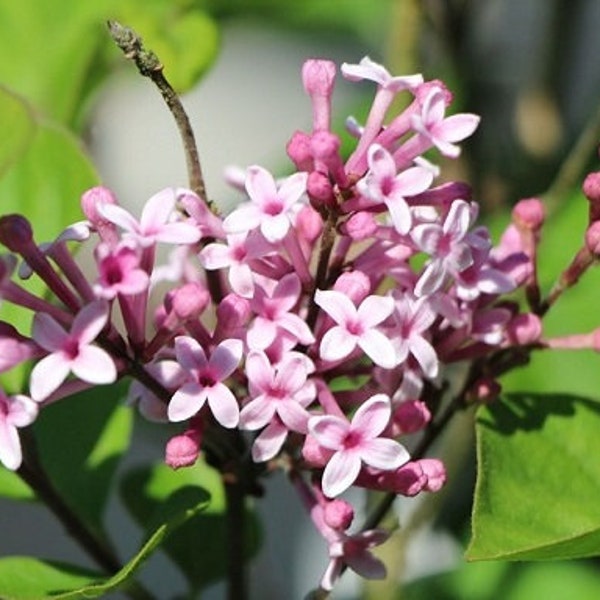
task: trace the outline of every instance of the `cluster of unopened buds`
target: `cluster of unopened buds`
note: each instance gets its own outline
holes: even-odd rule
[[[350,81],[370,80],[378,87],[365,125],[348,120],[348,131],[357,141],[347,161],[340,155],[340,138],[331,131],[331,103],[336,67],[327,60],[308,60],[303,67],[303,84],[313,103],[313,132],[295,132],[286,148],[296,172],[280,181],[259,165],[229,175],[230,182],[248,195],[225,219],[189,189],[164,189],[148,200],[138,220],[122,207],[108,189],[99,186],[82,194],[84,220],[67,228],[52,244],[37,245],[27,219],[15,214],[0,218],[0,241],[10,252],[0,258],[0,294],[5,301],[26,307],[35,313],[29,336],[7,323],[0,323],[0,366],[3,371],[32,360],[28,394],[0,395],[0,459],[8,469],[18,469],[23,458],[17,429],[32,424],[41,408],[79,391],[131,376],[129,398],[149,420],[187,424],[166,446],[166,462],[176,468],[194,465],[202,449],[219,443],[220,435],[237,430],[250,446],[251,460],[268,471],[281,466],[288,474],[328,546],[331,560],[321,585],[329,590],[346,565],[366,577],[383,577],[385,569],[369,550],[386,539],[385,532],[375,529],[350,533],[354,508],[339,496],[352,486],[410,496],[439,489],[446,479],[442,462],[407,450],[430,424],[433,407],[442,398],[446,366],[533,344],[542,345],[540,319],[505,298],[519,287],[536,292],[535,255],[544,213],[538,200],[521,201],[498,246],[493,247],[486,227],[476,225],[478,210],[465,183],[440,181],[440,170],[422,155],[432,149],[451,159],[459,155],[458,143],[474,133],[480,119],[472,114],[445,115],[453,97],[440,81],[424,81],[420,75],[394,77],[367,57],[356,65],[343,64],[340,72]],[[470,397],[484,402],[499,393],[495,379],[482,374],[468,382]],[[72,244],[94,240],[95,274],[84,273],[73,257]],[[38,275],[52,294],[37,298],[12,279],[19,257],[21,278]],[[397,94],[412,95],[412,101],[398,116],[387,115]],[[161,243],[174,246],[167,264],[157,265],[156,250]]]

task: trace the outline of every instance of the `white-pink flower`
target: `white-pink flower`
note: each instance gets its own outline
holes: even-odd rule
[[[217,421],[226,428],[237,427],[239,420],[239,408],[237,400],[229,388],[223,383],[234,371],[242,358],[243,348],[242,341],[235,339],[226,339],[216,346],[209,358],[200,344],[193,338],[186,336],[180,336],[175,339],[175,350],[177,361],[187,373],[188,377],[171,398],[168,407],[168,417],[170,421],[183,421],[192,417],[208,402],[211,411]]]
[[[243,204],[226,217],[223,223],[224,230],[228,233],[245,233],[259,227],[263,236],[270,242],[277,242],[282,240],[286,235],[290,227],[296,206],[299,200],[306,191],[307,173],[301,172],[296,173],[285,179],[278,188],[272,175],[266,170],[259,166],[248,167],[245,185],[250,201]]]
[[[342,493],[351,486],[358,476],[363,464],[382,470],[395,470],[410,459],[408,452],[401,444],[389,438],[379,437],[389,424],[391,416],[391,402],[386,394],[376,394],[359,407],[351,421],[336,415],[315,416],[308,421],[309,431],[320,445],[334,452],[325,467],[322,478],[322,488],[325,496],[334,497]]]
[[[152,246],[159,242],[174,244],[192,244],[200,240],[200,232],[198,228],[190,223],[183,221],[172,221],[171,219],[176,202],[176,192],[171,188],[166,188],[151,197],[144,206],[139,221],[121,206],[114,204],[102,203],[98,205],[98,210],[103,217],[112,223],[119,226],[126,232],[126,236],[132,238],[143,247]]]
[[[139,265],[139,256],[136,249],[124,244],[112,248],[107,244],[99,244],[96,249],[96,259],[98,267],[99,276],[93,287],[95,296],[109,300],[114,298],[118,295],[132,295],[141,293],[148,288],[150,280],[148,275]]]
[[[412,167],[398,173],[394,159],[386,149],[376,143],[369,147],[368,156],[369,171],[365,177],[358,182],[357,189],[364,196],[377,203],[384,203],[388,209],[395,228],[400,234],[407,234],[412,226],[412,221],[410,209],[404,197],[416,195],[428,189],[434,179],[431,171],[422,167]]]
[[[108,307],[105,301],[99,300],[86,305],[75,317],[69,333],[47,313],[37,313],[33,319],[32,338],[37,344],[49,353],[34,366],[30,379],[30,393],[33,400],[40,401],[44,399],[57,389],[71,372],[81,380],[94,384],[106,384],[114,382],[117,376],[117,370],[113,360],[106,351],[92,344],[105,325],[108,319]]]
[[[427,95],[423,103],[421,113],[411,115],[411,122],[413,129],[420,135],[428,139],[432,144],[438,148],[443,155],[454,158],[460,155],[460,147],[453,142],[459,142],[471,135],[479,125],[480,117],[470,113],[463,113],[445,117],[446,100],[444,91],[438,87],[433,87]]]
[[[20,441],[17,429],[30,425],[35,419],[38,413],[38,405],[26,396],[22,395],[7,396],[0,389],[0,461],[7,469],[14,470],[18,469],[22,461],[22,453]]]
[[[392,297],[371,295],[365,298],[357,309],[352,302],[344,293],[333,290],[316,290],[315,295],[315,303],[331,316],[337,324],[327,331],[321,340],[320,351],[321,358],[328,361],[337,361],[349,356],[358,345],[375,364],[384,368],[393,368],[397,363],[394,349],[390,340],[380,331],[374,328],[389,317],[395,307]]]
[[[364,56],[358,64],[353,64],[343,63],[341,67],[341,71],[344,77],[351,81],[370,80],[376,83],[383,88],[396,92],[406,89],[412,89],[423,83],[423,78],[421,74],[405,76],[392,76],[386,68],[379,64],[373,61],[368,56]]]

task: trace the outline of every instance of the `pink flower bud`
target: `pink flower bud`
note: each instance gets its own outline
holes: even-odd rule
[[[597,328],[592,334],[592,347],[595,352],[600,352],[600,328]]]
[[[333,290],[344,293],[354,304],[359,304],[371,293],[371,284],[369,278],[361,271],[356,270],[342,273],[338,278],[333,286]]]
[[[352,523],[354,516],[354,511],[352,506],[344,500],[339,499],[335,499],[326,503],[324,509],[324,520],[328,526],[339,531],[344,531],[349,528]]]
[[[514,207],[512,213],[512,217],[514,222],[519,228],[526,229],[533,231],[539,231],[544,222],[545,216],[544,206],[540,200],[536,198],[520,200]]]
[[[417,495],[427,484],[427,477],[423,471],[420,460],[416,462],[409,462],[393,472],[384,472],[380,478],[381,484],[381,489],[389,490],[395,493],[410,497]]]
[[[333,90],[336,73],[336,65],[332,61],[315,59],[310,59],[304,62],[302,69],[302,79],[305,90],[309,95],[330,96]]]
[[[398,428],[399,433],[408,434],[416,432],[424,428],[431,419],[431,413],[424,402],[416,400],[408,400],[401,403],[395,411],[393,415],[393,423]]]
[[[198,317],[205,309],[210,301],[210,295],[203,285],[193,282],[183,285],[175,290],[172,299],[172,309],[176,316],[182,321],[186,321]]]
[[[353,240],[358,241],[369,238],[376,232],[378,225],[374,217],[371,213],[361,211],[354,214],[342,225],[342,232],[352,238]]]
[[[538,341],[542,333],[542,325],[539,317],[531,313],[519,314],[512,318],[507,327],[507,334],[509,341],[512,345],[527,345]]]
[[[469,400],[482,404],[487,404],[492,402],[497,399],[501,392],[501,385],[496,380],[489,378],[482,378],[475,382],[469,391]]]
[[[583,192],[588,199],[590,204],[589,211],[589,219],[590,223],[600,220],[600,172],[594,172],[587,175],[582,186]]]
[[[307,134],[297,130],[292,136],[286,147],[286,151],[289,157],[294,163],[299,171],[305,171],[309,172],[313,170],[314,164],[313,156],[310,146],[311,137]]]
[[[302,456],[309,466],[315,468],[320,468],[325,466],[333,454],[333,451],[323,448],[312,435],[306,435],[302,449]]]
[[[193,465],[198,458],[200,451],[201,436],[197,429],[190,429],[184,433],[173,437],[167,442],[165,453],[165,461],[167,465],[174,469]]]
[[[298,236],[302,239],[311,244],[317,240],[323,229],[323,222],[318,212],[310,206],[305,205],[301,208],[296,217],[295,224],[295,228]]]
[[[115,205],[119,203],[113,193],[108,188],[101,186],[96,186],[84,192],[81,198],[81,208],[86,217],[98,233],[102,240],[112,246],[118,243],[119,239],[116,225],[108,221],[98,210],[98,206],[104,204],[110,204]]]
[[[309,175],[307,183],[307,191],[311,201],[311,205],[318,210],[322,205],[331,206],[335,206],[335,199],[332,185],[328,177],[323,173],[316,171],[312,171]]]
[[[597,257],[600,256],[600,220],[594,220],[588,228],[585,234],[585,242],[586,246],[590,253]]]
[[[217,321],[226,331],[232,331],[237,328],[245,325],[250,317],[251,311],[249,301],[241,296],[232,293],[227,295],[219,304],[217,308]]]
[[[443,463],[437,459],[420,459],[419,464],[427,478],[427,482],[423,489],[430,492],[437,492],[442,488],[446,481],[446,472]]]

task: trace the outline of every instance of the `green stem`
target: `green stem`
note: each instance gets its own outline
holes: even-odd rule
[[[229,477],[225,475],[223,479],[225,492],[226,504],[227,549],[227,600],[244,600],[248,597],[245,577],[244,558],[245,525],[245,495],[242,483],[237,476]]]

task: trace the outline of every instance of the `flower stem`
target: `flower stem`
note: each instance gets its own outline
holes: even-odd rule
[[[245,519],[244,501],[245,496],[242,482],[235,476],[229,478],[226,473],[223,478],[226,502],[227,575],[227,600],[244,600],[247,596],[244,563]]]
[[[175,120],[181,137],[185,153],[190,187],[207,205],[212,212],[216,214],[216,207],[207,197],[195,137],[188,117],[179,97],[163,74],[163,66],[154,52],[145,49],[140,36],[130,28],[123,26],[115,21],[108,21],[108,27],[112,38],[127,57],[133,60],[141,75],[149,78],[157,87]]]

